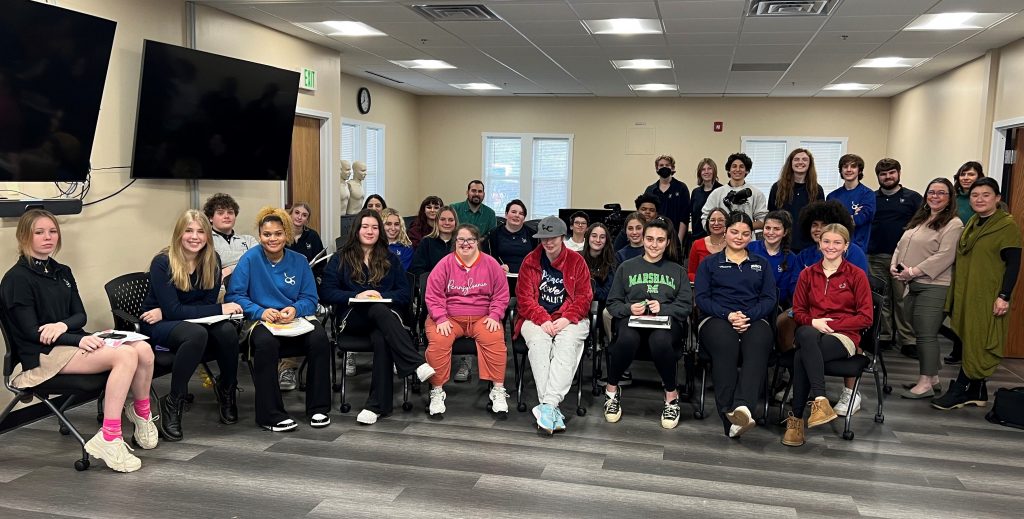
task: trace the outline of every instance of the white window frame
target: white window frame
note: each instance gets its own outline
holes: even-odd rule
[[[848,137],[808,136],[741,136],[741,151],[746,154],[748,142],[767,141],[776,142],[781,141],[786,141],[786,156],[794,149],[804,147],[800,144],[807,141],[818,142],[839,143],[841,147],[840,156],[844,155],[848,153]],[[832,173],[838,179],[838,164],[823,164],[816,161],[815,168],[818,175],[818,184],[822,185],[823,174]],[[770,183],[764,190],[765,195],[768,195],[771,185]],[[728,178],[728,165],[723,165],[726,175],[726,181]],[[776,181],[779,180],[776,173]],[[827,188],[824,194],[828,194]],[[839,184],[841,187],[842,183],[840,180]]]
[[[386,144],[386,125],[369,121],[347,118],[342,118],[341,136],[344,137],[344,126],[348,125],[357,127],[356,133],[356,142],[353,143],[353,148],[355,155],[352,161],[359,161],[366,162],[365,133],[367,129],[375,129],[381,131],[379,140],[377,182],[378,189],[375,193],[365,192],[367,196],[371,194],[377,194],[386,200],[385,164]],[[339,157],[342,157],[343,143],[339,141]]]
[[[565,207],[571,207],[572,193],[571,189],[572,183],[574,134],[520,133],[498,132],[483,132],[481,139],[481,179],[487,183],[487,138],[519,138],[521,143],[520,193],[519,197],[530,209],[530,214],[533,214],[533,199],[532,195],[533,173],[533,142],[537,139],[562,139],[568,141],[568,165]],[[493,208],[497,211],[503,211],[503,208]]]

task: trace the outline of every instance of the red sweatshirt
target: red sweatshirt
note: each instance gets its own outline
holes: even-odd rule
[[[810,325],[813,318],[833,318],[827,325],[835,331],[849,337],[859,349],[862,331],[872,325],[872,297],[869,282],[864,271],[845,259],[830,278],[825,277],[820,261],[806,268],[800,273],[794,295],[793,305],[794,318],[798,325]]]
[[[538,325],[564,317],[574,324],[588,318],[593,295],[589,270],[583,257],[578,253],[563,246],[561,254],[550,264],[562,273],[565,290],[565,300],[553,316],[540,305],[539,296],[541,273],[540,255],[545,253],[543,246],[539,246],[526,256],[520,268],[516,286],[517,308],[518,313],[513,338],[518,337],[523,323],[528,320]]]

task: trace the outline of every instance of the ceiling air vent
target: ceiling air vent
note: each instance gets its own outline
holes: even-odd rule
[[[411,7],[422,16],[434,22],[469,21],[501,21],[499,17],[484,5],[474,4],[463,4],[459,5],[451,4],[443,4],[441,5],[412,5]]]
[[[840,0],[751,0],[748,16],[819,16],[828,15]]]

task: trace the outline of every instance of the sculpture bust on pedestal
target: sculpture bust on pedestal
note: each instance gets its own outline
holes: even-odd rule
[[[363,182],[367,174],[367,168],[364,162],[356,160],[353,164],[353,175],[351,179],[347,181],[348,190],[350,195],[346,212],[346,214],[357,214],[362,208],[365,197],[365,192]]]

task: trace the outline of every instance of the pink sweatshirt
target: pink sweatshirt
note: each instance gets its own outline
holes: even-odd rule
[[[446,322],[450,316],[461,317],[479,317],[488,316],[500,322],[503,318],[510,296],[506,274],[494,258],[481,252],[475,263],[466,269],[454,253],[447,254],[433,269],[428,276],[425,298],[428,312],[432,320],[438,324]]]

